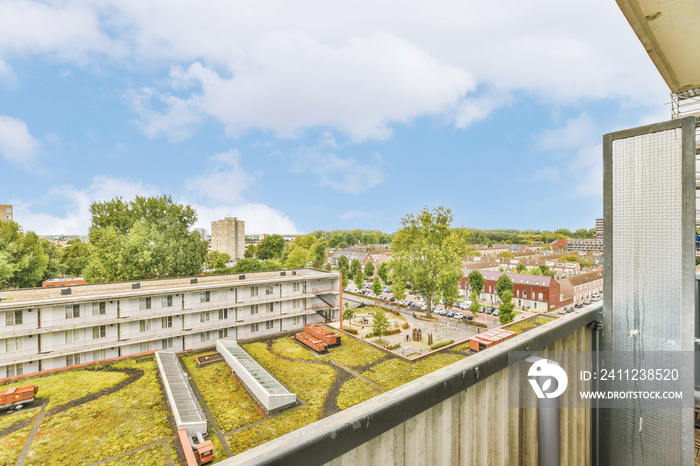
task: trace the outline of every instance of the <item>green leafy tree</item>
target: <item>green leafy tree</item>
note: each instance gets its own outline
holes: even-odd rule
[[[360,271],[354,275],[354,281],[358,289],[362,289],[363,285],[364,277],[362,272]]]
[[[92,246],[88,243],[82,242],[81,240],[76,238],[68,243],[68,245],[60,250],[60,260],[64,265],[66,274],[76,277],[83,275],[83,272],[90,262],[92,253]]]
[[[330,238],[328,244],[330,248],[338,248],[343,240],[342,236],[338,234],[333,234]]]
[[[327,256],[326,248],[327,244],[326,240],[324,239],[316,243],[312,248],[311,254],[313,262],[319,264],[323,264]]]
[[[324,266],[324,270],[331,271],[332,269],[332,267],[330,263],[326,263]]]
[[[343,319],[349,321],[351,321],[353,318],[355,314],[353,310],[348,307],[347,306],[343,313]],[[346,303],[346,307],[347,305],[349,303]]]
[[[223,273],[228,271],[226,264],[232,260],[229,254],[217,251],[211,251],[207,253],[205,261],[205,267],[208,269],[214,269],[218,273]]]
[[[309,261],[309,252],[301,247],[297,247],[290,252],[285,262],[285,266],[290,269],[295,268],[302,268],[306,266]]]
[[[391,290],[393,295],[396,300],[401,301],[405,299],[406,295],[406,284],[399,280],[395,280],[391,286]]]
[[[395,280],[411,284],[413,292],[427,301],[426,317],[430,317],[433,300],[446,296],[452,296],[458,293],[457,284],[462,274],[462,259],[465,254],[465,244],[460,234],[450,228],[453,218],[452,210],[439,207],[431,211],[426,208],[416,215],[410,214],[402,219],[401,228],[395,235],[392,244],[394,270],[393,274]]]
[[[33,232],[24,233],[19,225],[15,222],[0,222],[0,278],[5,283],[0,283],[3,287],[14,287],[23,288],[40,286],[44,278],[49,265],[50,258],[46,253],[37,235]]]
[[[349,282],[348,271],[345,267],[344,267],[340,269],[340,272],[342,276],[343,286],[344,289],[347,288]]]
[[[381,338],[384,334],[389,329],[390,323],[384,311],[379,309],[375,311],[373,319],[373,334]]]
[[[498,294],[502,302],[499,308],[499,320],[501,324],[505,324],[513,321],[514,316],[513,313],[514,306],[513,301],[513,294],[511,290],[506,290]]]
[[[472,303],[470,309],[475,317],[477,316],[479,307],[478,297],[484,289],[485,280],[482,274],[478,270],[474,270],[468,275],[468,279],[472,293]]]
[[[267,260],[261,261],[254,258],[245,258],[237,261],[233,268],[230,270],[234,273],[242,273],[264,271],[282,270],[283,266],[281,262],[272,260]]]
[[[375,268],[374,264],[370,261],[368,261],[365,266],[364,271],[364,275],[369,278],[374,276]]]
[[[474,290],[472,290],[471,295],[471,300],[472,302],[469,308],[475,318],[478,316],[478,311],[480,306],[478,302],[478,293]]]
[[[516,267],[516,273],[522,273],[526,272],[527,268],[523,263],[519,263]]]
[[[543,275],[547,275],[550,270],[548,266],[544,264],[543,264],[539,266],[539,268],[541,271]]]
[[[244,258],[251,258],[255,257],[256,252],[256,248],[257,249],[255,245],[249,245],[246,249],[244,253]]]
[[[499,278],[497,283],[496,288],[499,298],[503,301],[502,294],[507,291],[510,291],[512,296],[514,288],[513,282],[511,278],[507,274],[503,273]]]
[[[373,293],[377,295],[378,295],[382,292],[382,288],[379,277],[374,277],[373,286],[372,284]]]
[[[265,237],[256,248],[256,257],[261,260],[272,260],[281,258],[285,247],[285,239],[280,235],[271,235]]]
[[[528,274],[533,275],[541,276],[543,275],[542,270],[538,267],[533,267],[527,271]]]
[[[362,270],[361,262],[357,259],[353,259],[350,265],[350,270],[354,277],[354,275],[355,275]]]
[[[61,260],[61,248],[52,242],[44,238],[40,238],[39,241],[44,253],[49,259],[42,281],[62,276],[66,274],[66,266]]]
[[[388,281],[390,272],[391,270],[390,266],[389,261],[385,261],[380,264],[378,268],[377,273],[381,280],[385,283]]]
[[[201,272],[207,251],[207,245],[198,234],[190,230],[197,218],[196,211],[190,206],[177,204],[168,196],[146,198],[138,196],[133,202],[125,203],[119,198],[108,201],[93,203],[90,208],[92,222],[89,232],[90,243],[94,246],[94,252],[85,271],[85,278],[89,281],[112,281],[195,275]]]
[[[498,257],[506,259],[514,257],[512,253],[509,251],[504,251],[500,253],[499,252]]]
[[[340,269],[344,268],[347,270],[351,269],[350,268],[349,261],[347,257],[345,255],[341,255],[338,259],[338,266]]]

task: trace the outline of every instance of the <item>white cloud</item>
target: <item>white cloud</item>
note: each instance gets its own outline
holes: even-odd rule
[[[351,157],[343,158],[338,156],[333,152],[339,147],[330,134],[326,133],[322,139],[313,147],[302,146],[292,157],[291,171],[295,173],[309,173],[317,177],[319,186],[326,186],[337,191],[353,194],[362,193],[382,183],[385,179],[384,170],[386,164],[380,154],[376,153],[361,159]]]
[[[591,117],[587,113],[583,113],[576,118],[568,120],[563,127],[551,130],[547,130],[537,137],[537,144],[540,149],[547,150],[568,149],[580,147],[584,143],[590,140],[595,133],[595,126]]]
[[[108,200],[120,196],[126,201],[133,200],[137,195],[146,196],[159,195],[158,189],[142,182],[106,176],[95,176],[89,186],[79,189],[72,186],[60,186],[49,189],[42,199],[32,202],[26,202],[19,200],[13,201],[15,208],[15,219],[26,231],[31,230],[41,235],[58,234],[87,234],[91,219],[89,207],[93,202]],[[45,201],[50,200],[54,201],[58,199],[63,200],[63,215],[52,215],[41,211],[45,206]]]
[[[0,155],[13,164],[28,167],[38,156],[41,145],[30,133],[25,122],[8,116],[0,115]]]
[[[333,128],[358,140],[389,137],[392,125],[409,123],[417,117],[442,113],[453,116],[459,128],[486,117],[513,93],[525,93],[549,104],[570,105],[586,99],[615,99],[643,109],[667,101],[667,89],[615,3],[607,0],[502,0],[498,5],[474,0],[437,0],[433,2],[387,0],[380,3],[364,0],[330,2],[310,0],[301,4],[276,0],[238,2],[167,0],[109,0],[101,2],[70,0],[44,2],[27,0],[0,4],[0,59],[7,63],[36,54],[81,66],[93,64],[142,69],[172,68],[172,89],[141,90],[141,107],[135,106],[144,132],[150,137],[184,138],[203,117],[214,117],[234,136],[255,127],[287,138],[311,127]],[[175,96],[173,90],[189,92]]]
[[[296,234],[300,232],[293,222],[287,215],[280,211],[264,204],[258,203],[243,202],[236,204],[230,204],[221,202],[210,206],[194,203],[190,203],[196,210],[198,214],[198,219],[195,226],[205,228],[211,233],[211,222],[217,220],[227,217],[236,217],[245,221],[245,234],[266,233],[289,234]]]
[[[209,201],[231,203],[240,202],[243,198],[243,194],[256,182],[256,177],[244,171],[239,163],[240,155],[236,149],[231,151],[215,155],[209,159],[208,168],[202,173],[186,180],[185,186],[189,193],[199,199],[205,199]]]

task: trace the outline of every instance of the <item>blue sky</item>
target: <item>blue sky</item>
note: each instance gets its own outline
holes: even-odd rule
[[[455,212],[455,225],[480,228],[557,229],[593,228],[602,211],[602,134],[669,118],[668,90],[612,0],[456,1],[255,2],[111,1],[0,2],[0,203],[14,203],[16,220],[26,229],[42,234],[85,233],[89,224],[89,203],[121,196],[170,194],[174,200],[194,205],[199,214],[198,225],[209,229],[211,221],[229,214],[246,220],[246,232],[302,233],[317,230],[358,228],[394,231],[405,213],[444,204]]]

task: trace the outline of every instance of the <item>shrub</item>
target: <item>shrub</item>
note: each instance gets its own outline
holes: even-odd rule
[[[453,341],[455,340],[446,340],[433,344],[430,348],[431,350],[435,350],[449,345],[455,342]]]
[[[395,328],[384,331],[381,336],[386,336],[393,335],[397,334],[401,332],[401,328]],[[379,335],[373,332],[373,333],[367,335],[366,338],[374,337],[378,337]]]
[[[410,326],[407,321],[406,323],[403,324],[402,327],[404,330],[408,330],[410,327]]]
[[[397,344],[389,346],[386,348],[389,350],[393,350],[397,349],[402,345],[400,344]]]
[[[351,334],[356,335],[358,334],[358,331],[356,329],[349,327],[345,327],[344,325],[343,330],[344,331]]]

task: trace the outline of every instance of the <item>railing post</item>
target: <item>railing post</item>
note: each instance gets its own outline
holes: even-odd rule
[[[538,466],[559,466],[561,463],[561,436],[560,405],[559,398],[538,397],[537,407],[538,417]],[[543,358],[532,356],[525,358],[525,362],[534,363],[543,360]],[[554,360],[546,359],[551,363],[557,364]],[[552,378],[552,383],[557,383],[556,379]]]

